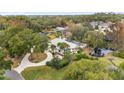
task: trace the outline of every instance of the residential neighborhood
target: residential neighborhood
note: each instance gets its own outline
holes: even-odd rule
[[[98,13],[90,15],[79,15],[47,16],[28,16],[24,15],[12,16],[0,16],[0,79],[3,80],[124,80],[124,73],[123,75],[124,68],[124,23],[123,19],[124,15],[122,14],[106,13]]]

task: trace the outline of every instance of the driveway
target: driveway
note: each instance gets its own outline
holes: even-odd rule
[[[46,62],[50,61],[54,58],[53,57],[51,53],[46,51],[45,53],[47,54],[47,58],[44,60],[38,63],[33,63],[28,60],[28,59],[31,54],[30,53],[26,54],[24,58],[22,59],[21,63],[18,67],[14,69],[16,72],[20,73],[26,68],[36,66],[42,66],[46,65]]]

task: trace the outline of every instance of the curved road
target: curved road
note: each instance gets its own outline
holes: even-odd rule
[[[38,63],[31,63],[28,59],[30,55],[29,53],[25,55],[25,56],[22,60],[20,65],[16,68],[15,68],[12,70],[6,70],[5,75],[7,77],[11,79],[12,80],[24,80],[23,75],[22,77],[21,72],[26,68],[36,66],[41,66],[46,65],[46,62],[50,61],[54,58],[53,57],[51,53],[46,51],[45,53],[47,54],[47,58],[44,60]]]

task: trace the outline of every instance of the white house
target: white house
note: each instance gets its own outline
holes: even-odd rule
[[[56,30],[59,31],[65,31],[69,28],[67,27],[56,27]]]
[[[71,52],[74,52],[75,50],[78,46],[78,45],[71,42],[66,41],[66,39],[64,38],[56,38],[52,40],[51,39],[51,44],[55,45],[57,47],[58,43],[67,43],[69,46],[70,51],[71,49]],[[58,49],[59,48],[57,48],[57,49]]]
[[[79,47],[82,48],[86,47],[86,44],[82,45],[79,45],[75,43],[67,41],[66,38],[56,38],[50,41],[51,43],[52,44],[56,46],[58,50],[59,48],[57,46],[59,42],[60,43],[67,43],[69,46],[70,51],[73,53],[77,53],[77,50]]]

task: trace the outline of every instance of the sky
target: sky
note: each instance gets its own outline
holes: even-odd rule
[[[0,15],[86,15],[89,14],[87,15],[94,14],[94,12],[0,12]]]
[[[62,14],[67,13],[73,14],[74,13],[86,13],[103,12],[124,12],[124,1],[122,0],[0,0],[0,14],[26,14],[30,13],[35,14],[39,13],[43,14],[43,13],[48,13],[46,14],[53,12],[56,14],[58,13]],[[42,13],[40,12],[44,12]]]

